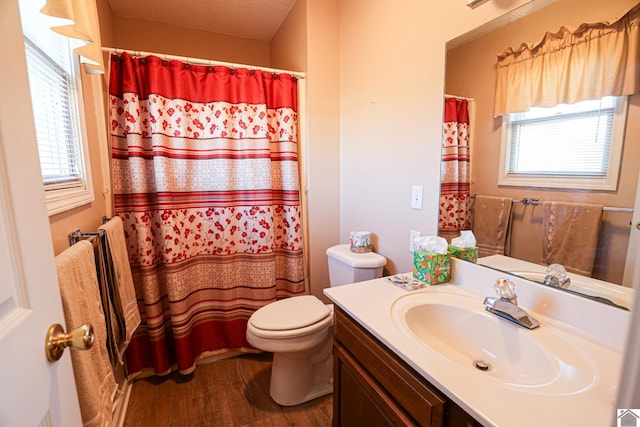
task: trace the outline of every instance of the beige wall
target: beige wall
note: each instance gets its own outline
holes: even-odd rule
[[[269,48],[267,42],[236,37],[205,31],[159,23],[134,19],[115,15],[113,19],[114,45],[109,47],[124,49],[176,55],[258,66],[270,66]]]
[[[308,0],[298,0],[291,9],[282,24],[269,43],[270,65],[271,67],[280,69],[305,72],[307,71],[307,4]]]
[[[409,249],[409,231],[413,229],[429,235],[436,235],[437,229],[440,171],[440,149],[444,84],[445,42],[527,2],[523,1],[489,1],[474,9],[467,8],[464,1],[406,1],[401,3],[388,1],[351,0],[340,2],[340,240],[346,244],[350,230],[367,230],[373,232],[375,249],[388,258],[387,273],[411,271],[412,259]],[[412,210],[409,205],[412,184],[425,186],[423,210]]]
[[[97,0],[96,2],[100,25],[100,32],[102,45],[110,47],[115,45],[115,39],[113,19],[113,13],[109,4],[108,0]]]
[[[340,243],[339,227],[340,223],[340,168],[339,63],[339,0],[307,0],[307,53],[308,57],[307,68],[307,144],[306,162],[308,186],[310,269],[311,288],[314,295],[320,296],[323,288],[329,287],[328,263],[325,249]]]
[[[307,251],[309,262],[308,276],[311,293],[326,301],[322,291],[329,283],[326,249],[340,242],[339,229],[339,146],[340,142],[339,127],[339,78],[338,69],[339,35],[338,20],[339,0],[298,0],[280,29],[271,41],[272,67],[306,71],[304,104],[301,108],[302,130],[300,151],[301,157],[302,185],[307,207],[308,240]]]
[[[474,98],[476,102],[476,115],[472,153],[472,194],[479,194],[519,198],[530,197],[548,200],[595,203],[607,206],[633,207],[640,163],[640,145],[631,143],[640,138],[640,94],[630,97],[622,168],[617,192],[593,192],[498,186],[497,181],[501,135],[501,119],[492,117],[494,97],[496,54],[511,46],[515,48],[524,42],[531,44],[539,42],[546,31],[556,31],[563,25],[574,30],[582,22],[613,21],[635,4],[638,0],[616,0],[604,2],[597,0],[563,0],[546,8],[449,52],[447,58],[446,93]],[[594,277],[621,284],[623,274],[631,215],[627,213],[605,212],[600,237],[601,246],[598,251]],[[514,204],[512,244],[512,256],[538,263],[542,257],[542,208]]]

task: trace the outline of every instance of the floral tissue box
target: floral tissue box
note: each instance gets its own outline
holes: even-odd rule
[[[414,250],[414,256],[413,277],[416,279],[431,285],[433,285],[449,281],[451,269],[451,263],[449,254],[441,254],[432,252],[428,252],[419,250]]]
[[[464,260],[476,263],[478,256],[478,247],[464,248],[459,248],[454,246],[448,245],[448,252],[451,257],[453,257]]]

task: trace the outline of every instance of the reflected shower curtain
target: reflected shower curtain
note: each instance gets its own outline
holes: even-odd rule
[[[449,241],[454,237],[460,236],[460,230],[467,230],[471,229],[470,216],[470,187],[469,164],[470,160],[469,131],[469,113],[467,100],[451,97],[446,97],[444,103],[444,117],[442,147],[441,180],[439,221],[439,236],[444,237]]]
[[[124,53],[112,56],[109,88],[110,102],[111,160],[115,214],[123,219],[142,322],[126,353],[129,377],[146,368],[152,368],[156,374],[166,374],[174,364],[181,373],[191,373],[198,358],[235,349],[251,348],[245,337],[247,319],[256,309],[277,299],[305,293],[301,213],[297,156],[297,79],[287,74],[271,74],[256,70],[194,65],[152,57],[136,58]]]

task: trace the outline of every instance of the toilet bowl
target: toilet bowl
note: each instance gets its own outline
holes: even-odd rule
[[[282,300],[269,304],[255,312],[248,321],[246,337],[250,344],[256,348],[274,353],[271,374],[270,393],[274,401],[283,406],[293,406],[327,394],[332,393],[332,342],[333,306],[324,304],[314,296],[306,295]]]
[[[255,348],[274,353],[271,373],[270,394],[274,401],[283,406],[294,406],[333,392],[333,359],[332,355],[333,335],[333,305],[324,303],[311,294],[284,299],[269,304],[255,311],[248,321],[246,335],[248,342]],[[373,253],[351,253],[348,245],[338,245],[326,250],[329,258],[330,286],[337,286],[381,277],[386,260],[383,256]]]

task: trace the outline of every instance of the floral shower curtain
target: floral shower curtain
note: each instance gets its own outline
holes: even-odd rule
[[[297,156],[297,79],[287,74],[273,74],[255,70],[195,65],[151,56],[136,58],[124,53],[112,56],[109,89],[114,212],[123,219],[142,322],[127,351],[127,366],[130,377],[145,368],[153,368],[156,374],[166,374],[175,364],[181,373],[191,373],[198,358],[235,349],[251,348],[245,337],[247,318],[258,308],[277,299],[304,293],[305,289],[301,213]]]
[[[446,97],[444,103],[444,117],[442,147],[441,180],[439,224],[439,236],[449,239],[460,235],[460,230],[467,230],[471,229],[470,218],[470,187],[469,164],[470,160],[469,131],[469,119],[468,100],[451,97]]]

